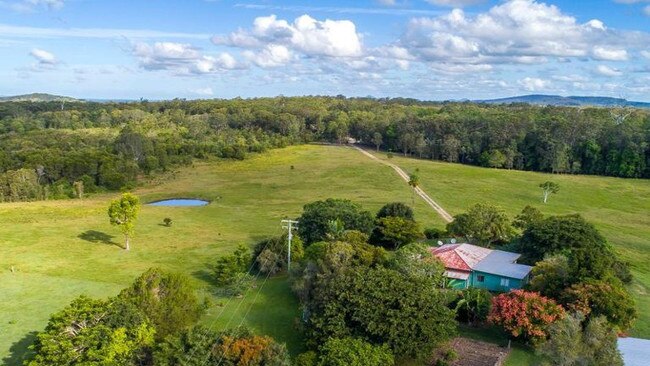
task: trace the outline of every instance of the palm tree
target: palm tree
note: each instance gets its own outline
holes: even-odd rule
[[[419,186],[419,176],[416,174],[411,174],[409,178],[408,184],[413,188],[412,195],[412,205],[414,206],[415,195],[415,191]]]

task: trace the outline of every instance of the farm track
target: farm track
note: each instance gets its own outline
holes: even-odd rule
[[[435,201],[423,190],[419,187],[415,187],[415,192],[431,207],[448,223],[453,221],[453,217],[440,205]],[[353,147],[370,158],[380,163],[388,166],[392,168],[402,179],[408,183],[410,179],[409,175],[402,169],[398,166],[389,162],[384,161],[378,158],[371,153],[357,146]]]

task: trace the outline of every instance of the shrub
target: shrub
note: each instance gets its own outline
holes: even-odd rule
[[[469,324],[478,323],[486,321],[491,309],[492,303],[492,296],[489,291],[484,289],[472,288],[468,288],[468,289],[461,291],[458,298],[453,304],[456,311],[456,319],[459,321],[466,322]]]
[[[167,217],[168,218],[164,218],[163,222],[166,227],[170,227],[172,224],[172,219]]]
[[[624,331],[630,328],[633,321],[636,317],[636,309],[634,301],[629,293],[619,280],[613,278],[607,281],[590,280],[584,283],[576,284],[567,289],[562,295],[562,299],[569,309],[576,311],[580,311],[588,316],[592,317],[601,315],[606,317],[609,322]]]
[[[318,359],[318,355],[316,352],[312,351],[308,351],[300,354],[295,358],[293,362],[293,366],[316,366]]]
[[[205,310],[205,305],[199,302],[189,278],[184,275],[166,272],[154,268],[147,271],[135,280],[131,286],[123,290],[117,297],[132,304],[143,312],[155,326],[157,339],[161,339],[171,334],[175,334],[197,322]]]
[[[334,338],[327,341],[321,348],[321,352],[318,366],[389,366],[394,365],[394,357],[389,348],[385,345],[377,346],[360,339],[348,337],[340,339]]]
[[[396,249],[407,244],[412,243],[418,239],[422,238],[422,234],[419,225],[414,221],[398,217],[390,216],[378,219],[376,223],[377,225],[373,231],[369,241],[373,244],[381,246],[388,249]]]
[[[240,244],[233,254],[218,258],[213,268],[213,273],[214,271],[216,285],[222,287],[228,286],[232,284],[238,276],[239,274],[248,272],[251,261],[251,257],[248,249]]]
[[[431,240],[434,239],[439,239],[443,237],[446,233],[446,231],[441,229],[435,228],[428,228],[424,230],[424,234],[426,238]]]
[[[373,225],[373,218],[370,212],[364,210],[358,205],[348,200],[331,198],[326,200],[313,202],[304,206],[303,212],[298,221],[300,222],[298,228],[299,235],[304,241],[306,245],[327,239],[327,235],[330,222],[334,220],[340,220],[343,224],[345,230],[357,230],[368,234],[372,231]]]
[[[492,308],[488,317],[488,321],[494,324],[502,327],[514,337],[526,339],[534,342],[546,337],[545,327],[564,316],[564,309],[553,301],[534,292],[529,292],[522,290],[513,290],[513,291],[495,296],[492,300]]]
[[[440,290],[433,288],[429,282],[419,278],[410,277],[394,270],[383,268],[355,267],[328,275],[318,277],[309,297],[305,303],[308,316],[306,327],[308,342],[312,346],[322,344],[331,338],[342,338],[353,336],[371,340],[377,344],[386,344],[396,357],[428,357],[436,346],[450,338],[455,332],[456,326],[453,313],[446,305]]]
[[[288,250],[287,233],[276,237],[265,239],[257,243],[253,250],[253,256],[257,270],[265,274],[270,273],[272,275],[286,269],[287,265]],[[299,236],[293,236],[292,243],[291,254],[292,262],[298,262],[304,257],[304,250],[303,243]],[[268,252],[261,256],[266,251]]]
[[[596,317],[587,321],[583,329],[584,316],[580,313],[575,313],[552,324],[548,328],[548,339],[538,347],[538,352],[555,365],[578,366],[582,365],[605,366],[624,366],[620,353],[617,348],[617,335],[615,330],[609,325],[604,317]]]
[[[385,217],[400,217],[404,219],[410,220],[414,220],[414,214],[412,208],[405,204],[401,202],[393,202],[385,205],[379,210],[376,216],[376,220]]]

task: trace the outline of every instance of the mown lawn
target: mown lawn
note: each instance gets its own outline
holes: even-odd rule
[[[149,267],[156,266],[185,273],[193,277],[201,293],[212,298],[214,305],[202,321],[207,326],[218,328],[243,324],[286,343],[293,355],[301,351],[302,346],[295,328],[299,310],[285,277],[271,279],[262,286],[263,279],[242,299],[226,299],[215,296],[210,281],[210,265],[218,257],[233,250],[240,243],[251,245],[261,238],[282,233],[279,219],[298,216],[304,203],[331,197],[352,199],[373,212],[386,202],[396,201],[411,202],[411,190],[392,169],[373,161],[352,149],[328,146],[298,146],[273,151],[244,160],[200,163],[146,183],[135,192],[146,202],[163,198],[192,197],[213,200],[209,206],[188,208],[143,207],[131,251],[127,253],[118,247],[123,242],[117,230],[109,225],[106,213],[108,202],[118,194],[98,195],[82,200],[0,204],[0,246],[3,250],[0,260],[0,359],[6,365],[17,365],[34,333],[44,327],[50,314],[81,294],[97,297],[113,296]],[[596,224],[625,257],[633,263],[636,280],[634,287],[641,317],[634,331],[635,335],[650,337],[648,289],[650,285],[647,243],[650,237],[650,183],[646,181],[595,177],[553,176],[534,173],[486,169],[396,157],[393,161],[409,171],[419,167],[422,187],[454,215],[477,202],[492,202],[500,205],[513,215],[528,203],[548,214],[580,212]],[[442,227],[444,222],[419,199],[415,207],[417,219],[424,225]],[[561,192],[551,197],[548,205],[540,204],[541,192],[537,185],[548,178],[559,181]],[[508,361],[511,365],[532,364],[536,359],[528,349],[516,347]],[[160,225],[165,216],[174,219],[171,228]]]
[[[209,278],[209,266],[218,257],[233,250],[240,243],[251,245],[264,237],[282,234],[280,219],[287,217],[298,217],[305,203],[330,197],[353,199],[374,212],[388,201],[411,201],[410,190],[391,169],[370,161],[356,151],[328,146],[298,146],[269,152],[243,161],[227,161],[197,164],[151,182],[136,192],[144,202],[173,197],[195,197],[213,200],[209,206],[188,208],[143,207],[130,253],[119,248],[123,241],[117,229],[109,225],[106,213],[108,202],[118,194],[99,195],[82,200],[0,204],[0,246],[3,250],[0,256],[0,360],[5,364],[16,365],[35,331],[43,329],[51,313],[63,307],[79,294],[104,297],[116,294],[147,268],[154,266],[185,273],[193,277],[202,292],[213,298],[215,304],[204,320],[205,325],[216,327],[239,324],[246,313],[244,324],[287,343],[290,350],[297,353],[301,348],[298,335],[293,330],[299,310],[285,279],[270,279],[257,296],[252,292],[241,301],[214,297]],[[426,225],[438,224],[438,220],[421,201],[416,204],[416,213]],[[171,228],[160,225],[166,216],[174,219]]]

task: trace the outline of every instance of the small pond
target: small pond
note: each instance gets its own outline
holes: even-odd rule
[[[163,200],[150,203],[147,205],[154,206],[179,207],[189,207],[204,206],[210,203],[208,201],[197,199],[166,199],[168,200]]]

